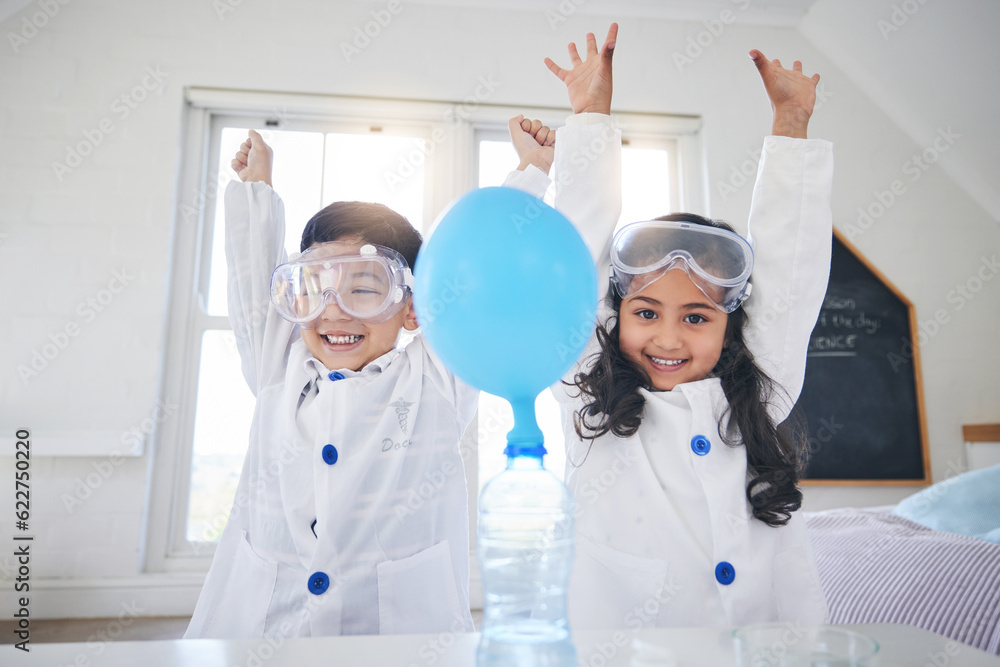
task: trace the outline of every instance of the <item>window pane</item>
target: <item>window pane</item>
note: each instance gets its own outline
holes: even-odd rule
[[[302,228],[308,220],[320,207],[320,192],[323,162],[323,133],[264,130],[261,135],[274,151],[274,161],[272,167],[272,181],[275,191],[280,194],[285,206],[285,246],[288,251],[298,251]],[[224,194],[227,186],[234,176],[230,164],[233,157],[248,134],[247,128],[227,127],[221,131],[220,156],[216,170],[218,174],[208,307],[208,314],[225,316],[227,312],[226,269],[224,241]]]
[[[628,222],[646,220],[674,212],[670,198],[670,181],[669,156],[667,151],[662,149],[645,149],[622,147],[622,214],[620,220]]]
[[[502,186],[509,172],[518,166],[517,154],[510,141],[501,141],[481,140],[479,144],[478,187]]]
[[[326,135],[325,173],[323,185],[322,207],[336,201],[361,201],[382,203],[407,218],[416,229],[423,229],[425,169],[423,164],[426,156],[425,139],[418,137],[330,133]]]
[[[659,148],[654,149],[622,147],[622,221],[634,221],[651,219],[674,211],[670,196],[671,189],[670,156],[667,150]],[[508,173],[517,166],[516,153],[509,141],[495,140],[479,140],[478,187],[498,186],[503,183]],[[551,204],[550,193],[546,193],[546,201]]]
[[[190,498],[187,522],[187,539],[193,541],[216,541],[224,528],[235,493],[247,447],[255,400],[243,377],[234,336],[232,331],[205,331],[202,340],[191,470]]]
[[[323,172],[323,133],[274,131],[261,134],[274,148],[275,160],[274,165],[273,186],[284,202],[286,231],[285,236],[285,248],[288,253],[299,251],[302,230],[307,222],[322,206],[321,192]]]

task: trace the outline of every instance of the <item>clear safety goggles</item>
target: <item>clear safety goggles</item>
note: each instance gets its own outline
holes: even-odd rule
[[[371,323],[379,323],[390,319],[404,307],[413,285],[412,273],[404,258],[397,251],[379,245],[342,242],[329,242],[315,245],[274,270],[271,280],[271,301],[280,316],[305,328],[315,328],[326,306],[336,303],[343,312],[353,318]]]
[[[739,235],[724,229],[684,222],[652,220],[630,223],[618,230],[613,239],[611,251],[612,269],[611,279],[617,292],[623,299],[634,295],[673,269],[683,269],[696,286],[720,311],[732,313],[749,297],[752,287],[748,281],[753,265],[753,251],[748,242]]]

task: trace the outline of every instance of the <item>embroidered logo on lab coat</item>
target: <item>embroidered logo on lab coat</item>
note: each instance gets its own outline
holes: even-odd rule
[[[407,402],[401,398],[393,403],[388,404],[395,408],[396,413],[400,428],[403,434],[408,434],[408,422],[409,406],[413,405],[413,402]]]

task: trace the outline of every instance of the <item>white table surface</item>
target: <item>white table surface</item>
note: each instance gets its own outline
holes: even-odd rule
[[[277,640],[189,640],[33,644],[28,654],[8,645],[0,646],[0,665],[35,665],[49,667],[192,667],[208,666],[243,667],[330,667],[334,666],[465,667],[474,665],[479,633],[444,634],[434,635],[401,635],[301,638]],[[731,630],[712,628],[675,628],[578,633],[574,637],[581,667],[648,667],[685,666],[724,667],[736,664]],[[999,666],[1000,658],[918,628],[896,624],[844,625],[875,638],[880,644],[878,667],[910,667]]]

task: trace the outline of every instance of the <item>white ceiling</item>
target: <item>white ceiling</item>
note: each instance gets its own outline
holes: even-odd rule
[[[1000,131],[997,126],[1000,97],[1000,3],[995,0],[951,0],[948,4],[926,0],[816,0],[798,27],[800,31],[882,109],[915,143],[914,154],[930,149],[939,132],[958,136],[937,162],[995,221],[1000,221],[1000,160]]]
[[[815,0],[561,0],[541,3],[537,0],[408,0],[417,4],[477,8],[492,7],[503,10],[537,12],[544,9],[570,14],[578,12],[583,15],[597,15],[615,18],[634,17],[696,22],[718,19],[721,13],[727,10],[733,13],[735,23],[781,26],[788,27],[797,25]]]
[[[927,0],[558,0],[548,0],[543,6],[610,18],[641,17],[690,22],[714,21],[728,9],[737,23],[797,28],[914,141],[916,154],[931,146],[939,131],[961,135],[940,158],[938,164],[995,220],[1000,221],[1000,139],[996,124],[1000,100],[1000,3],[996,0],[951,0],[947,2]],[[539,12],[539,0],[408,0],[429,5],[460,7],[494,7],[499,10]]]
[[[28,5],[31,0],[0,0],[0,22],[1,22],[18,12],[23,8]]]
[[[917,151],[931,145],[938,131],[948,128],[960,136],[940,159],[940,165],[995,220],[1000,221],[1000,140],[995,121],[1000,103],[1000,3],[996,0],[952,0],[947,3],[928,0],[562,0],[544,3],[555,11],[612,17],[641,17],[690,22],[712,21],[728,9],[737,23],[796,28],[833,62],[915,141]],[[539,12],[539,0],[407,0],[428,5]],[[0,0],[0,22],[23,9],[32,0]]]

